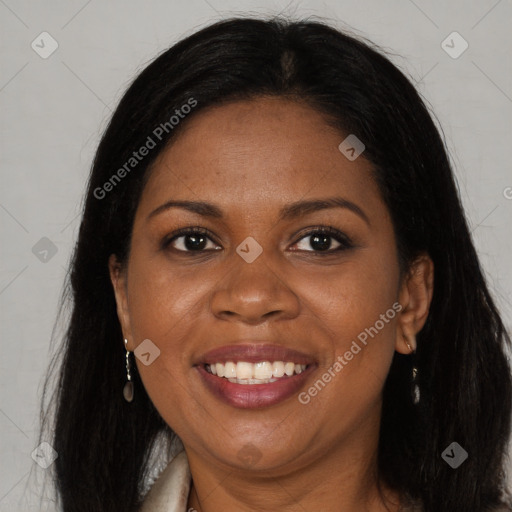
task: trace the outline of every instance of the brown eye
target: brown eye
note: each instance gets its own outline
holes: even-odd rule
[[[218,250],[222,248],[217,244],[207,235],[207,231],[202,228],[195,228],[193,229],[183,229],[174,234],[162,244],[166,248],[170,246],[177,251],[182,252],[198,252],[216,250]]]
[[[330,253],[351,248],[353,245],[348,237],[336,229],[329,227],[320,227],[310,231],[297,242],[298,250],[304,251],[321,253],[322,252]]]

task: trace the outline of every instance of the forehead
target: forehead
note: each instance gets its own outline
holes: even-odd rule
[[[320,113],[304,103],[276,97],[234,102],[197,112],[192,119],[186,120],[181,133],[156,160],[138,207],[144,214],[160,203],[173,199],[201,200],[225,204],[236,210],[261,208],[262,204],[279,207],[286,203],[305,198],[339,195],[350,196],[351,200],[367,203],[372,198],[379,202],[378,190],[371,176],[372,165],[362,156],[353,161],[348,160],[337,147],[347,136],[329,125]]]

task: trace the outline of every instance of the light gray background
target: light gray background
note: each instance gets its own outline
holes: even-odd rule
[[[83,190],[97,143],[110,115],[131,79],[148,61],[177,40],[212,21],[239,13],[287,14],[296,17],[316,15],[356,31],[397,54],[391,59],[411,76],[436,113],[446,135],[474,238],[494,294],[510,330],[512,326],[512,271],[511,264],[512,178],[510,163],[512,96],[512,74],[510,57],[512,9],[511,0],[452,1],[388,0],[344,0],[291,2],[263,0],[113,1],[85,0],[36,2],[0,0],[0,29],[2,49],[0,82],[2,186],[0,192],[1,256],[0,282],[1,334],[0,391],[0,511],[54,510],[49,500],[40,507],[37,498],[42,492],[37,483],[46,473],[30,459],[37,440],[38,415],[42,378],[49,362],[50,340],[65,271],[77,232]],[[449,57],[440,44],[453,31],[458,31],[470,46],[457,60]],[[60,46],[48,59],[42,59],[30,46],[43,30],[49,32]],[[31,249],[44,236],[56,245],[57,253],[46,262],[40,261]]]

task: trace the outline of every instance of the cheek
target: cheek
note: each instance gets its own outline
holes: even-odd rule
[[[395,351],[396,323],[400,306],[397,301],[399,286],[399,272],[396,257],[391,245],[384,250],[364,249],[360,256],[338,267],[336,271],[329,275],[329,279],[309,278],[303,281],[303,295],[308,297],[308,307],[312,309],[310,314],[331,344],[329,357],[323,360],[323,372],[334,371],[337,379],[325,375],[325,379],[336,383],[333,388],[357,389],[357,395],[378,396],[386,378]],[[337,363],[336,368],[331,368]]]
[[[353,430],[362,418],[374,417],[375,411],[380,408],[382,390],[384,386],[394,354],[395,339],[396,309],[395,294],[382,283],[378,284],[367,277],[362,278],[355,273],[353,278],[343,281],[344,286],[336,302],[332,302],[330,307],[317,312],[323,326],[324,335],[330,342],[329,357],[324,359],[310,385],[301,392],[297,399],[311,418],[322,418],[320,429],[335,442],[341,431],[347,434]]]
[[[337,333],[344,337],[349,334],[352,336],[372,325],[387,311],[398,298],[399,284],[399,273],[396,259],[392,250],[377,250],[363,248],[358,255],[337,266],[333,271],[327,273],[324,269],[313,272],[305,272],[296,277],[300,287],[299,295],[307,299],[304,301],[333,333]]]
[[[137,358],[136,363],[143,381],[150,395],[156,399],[160,395],[176,396],[175,389],[181,387],[190,366],[190,343],[191,335],[204,319],[204,302],[211,290],[214,280],[205,278],[205,274],[198,275],[198,272],[191,269],[181,269],[177,272],[168,268],[163,258],[145,257],[143,252],[138,253],[134,251],[131,256],[128,272],[128,303],[131,333],[135,346],[148,339],[161,351],[151,364],[147,366]]]
[[[204,302],[214,283],[213,279],[205,279],[205,275],[191,269],[182,269],[178,272],[170,270],[163,259],[158,258],[142,257],[142,250],[140,255],[133,251],[130,261],[128,285],[128,298],[131,332],[136,346],[148,338],[161,351],[151,364],[145,365],[142,359],[136,358],[137,369],[144,386],[154,405],[166,422],[176,431],[182,431],[189,428],[185,417],[201,417],[202,412],[197,403],[197,399],[190,390],[191,347],[190,340],[196,335],[195,330],[204,320]],[[177,410],[186,410],[188,415],[176,414]]]
[[[148,338],[168,344],[172,342],[186,326],[190,327],[190,320],[197,321],[197,317],[201,304],[209,294],[215,280],[210,273],[191,268],[171,269],[163,257],[156,259],[147,259],[134,254],[130,262],[130,269],[128,284],[128,301],[132,332],[134,336],[136,343],[143,339]]]

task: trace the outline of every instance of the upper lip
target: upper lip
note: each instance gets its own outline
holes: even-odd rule
[[[240,342],[242,343],[221,346],[211,350],[201,356],[195,364],[206,364],[221,363],[231,361],[241,361],[255,363],[266,361],[272,362],[276,361],[293,362],[297,364],[310,364],[314,362],[313,358],[302,352],[279,345],[268,343]]]

